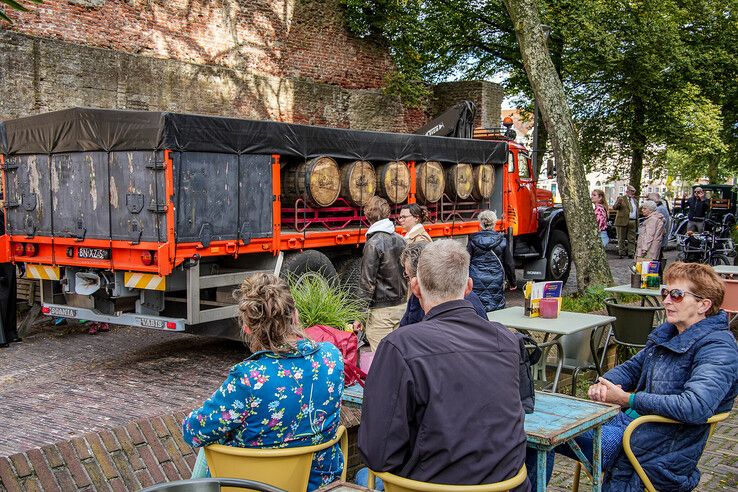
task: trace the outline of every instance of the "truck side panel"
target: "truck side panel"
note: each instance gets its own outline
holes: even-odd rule
[[[54,236],[82,238],[108,239],[110,234],[109,201],[109,190],[107,172],[107,152],[78,152],[76,153],[58,154],[52,155],[51,183]]]
[[[245,239],[270,236],[272,223],[271,168],[271,155],[243,155],[197,152],[173,153],[176,214],[177,242],[201,242],[208,245],[210,241]]]
[[[6,157],[6,179],[7,183],[6,198],[6,210],[7,232],[12,235],[25,235],[29,236],[38,235],[50,236],[52,232],[52,218],[50,198],[51,194],[49,160],[49,155],[26,155]]]
[[[165,203],[164,172],[156,168],[157,161],[162,162],[163,154],[151,151],[122,151],[110,153],[110,215],[112,226],[112,239],[136,242],[166,242],[166,221],[165,214],[156,212],[157,203],[161,204]]]

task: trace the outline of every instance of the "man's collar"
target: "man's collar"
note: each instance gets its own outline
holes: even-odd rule
[[[458,299],[445,302],[435,306],[430,310],[426,314],[423,319],[424,321],[429,320],[448,312],[453,310],[465,308],[473,308],[470,302],[463,299]]]

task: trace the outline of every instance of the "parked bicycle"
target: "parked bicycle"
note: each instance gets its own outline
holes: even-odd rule
[[[677,240],[680,250],[679,259],[686,262],[705,263],[714,266],[732,264],[732,260],[736,255],[736,250],[734,242],[730,235],[731,230],[735,225],[735,218],[731,215],[723,218],[721,222],[706,219],[706,231],[702,233],[695,233],[677,234]]]

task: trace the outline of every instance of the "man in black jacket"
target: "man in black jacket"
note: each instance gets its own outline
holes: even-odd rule
[[[693,196],[689,198],[687,202],[688,210],[688,223],[687,230],[695,232],[704,232],[705,220],[709,206],[707,201],[705,199],[705,191],[700,187],[696,187],[693,192]]]
[[[469,255],[461,244],[452,240],[441,240],[426,246],[419,260],[417,276],[411,280],[411,288],[427,314],[421,322],[400,328],[386,336],[379,346],[366,382],[358,440],[359,451],[365,463],[374,471],[387,471],[409,479],[442,484],[482,484],[503,481],[516,475],[525,462],[526,437],[523,426],[524,415],[519,392],[520,349],[516,337],[501,325],[480,318],[463,298],[473,288],[469,273]],[[527,479],[516,491],[530,490]]]
[[[366,328],[366,337],[372,351],[376,350],[379,343],[386,335],[398,327],[405,309],[406,289],[400,257],[405,246],[405,241],[395,230],[395,226],[389,218],[390,206],[383,198],[376,196],[370,199],[365,208],[365,214],[371,225],[366,234],[367,239],[364,247],[361,268],[360,287],[369,303],[370,310]]]

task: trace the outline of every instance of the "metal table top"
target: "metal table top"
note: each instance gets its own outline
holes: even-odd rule
[[[715,272],[720,275],[738,275],[738,266],[734,265],[733,266],[729,265],[719,265],[717,266],[712,266]]]
[[[635,288],[631,287],[629,283],[621,285],[610,287],[603,289],[607,292],[637,295],[651,297],[660,297],[661,293],[660,294],[661,289]]]
[[[561,311],[557,319],[535,318],[524,316],[523,306],[516,306],[488,313],[488,320],[498,322],[509,328],[520,330],[541,332],[559,335],[568,335],[588,329],[606,325],[615,321],[616,317],[601,315]]]

